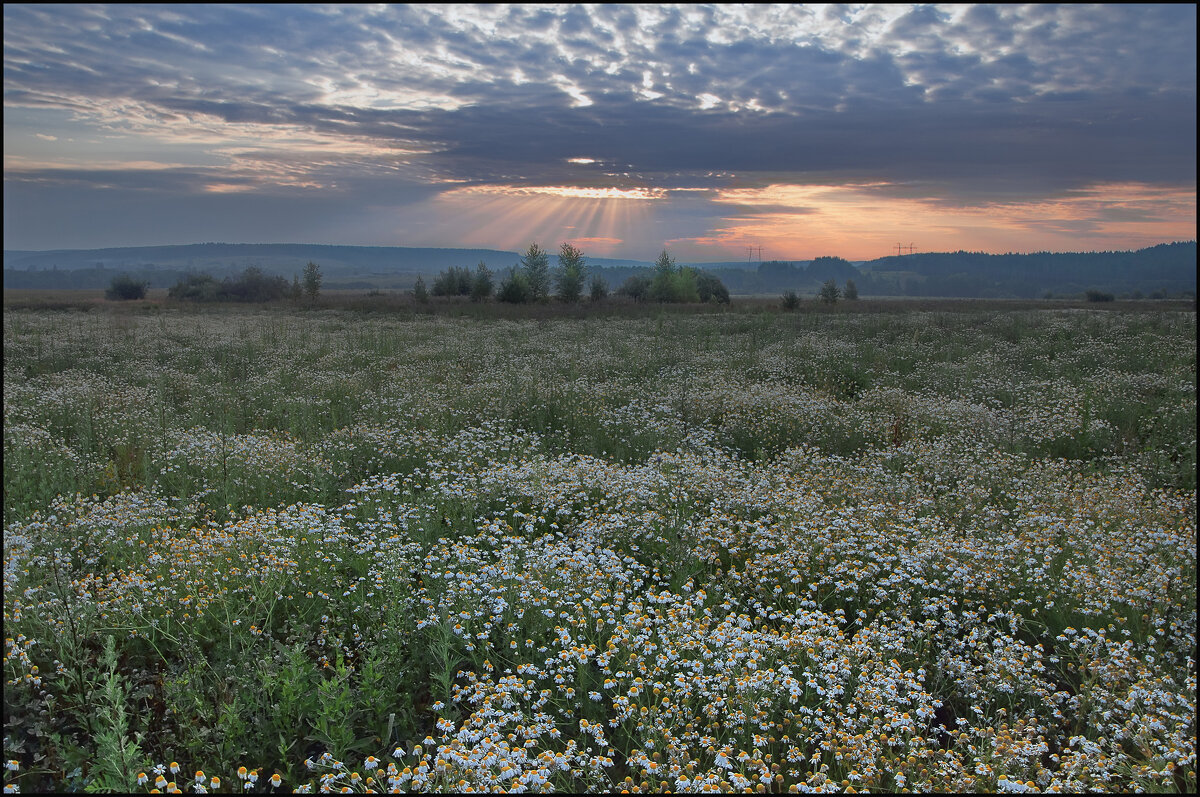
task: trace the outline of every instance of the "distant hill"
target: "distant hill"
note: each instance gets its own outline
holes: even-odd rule
[[[806,261],[684,263],[716,274],[733,294],[775,294],[790,290],[813,296],[825,280],[833,279],[840,285],[853,278],[861,295],[1014,298],[1081,295],[1088,290],[1108,291],[1120,295],[1196,295],[1196,241],[1165,244],[1129,252],[1049,253],[995,255],[976,252],[926,253],[885,257],[861,263],[828,256]],[[410,290],[418,274],[429,280],[450,266],[473,268],[482,260],[497,274],[520,261],[519,253],[489,249],[341,246],[304,244],[246,244],[206,243],[190,245],[47,251],[4,250],[4,288],[9,289],[105,289],[120,272],[148,282],[152,288],[168,288],[187,273],[207,273],[222,279],[252,266],[288,278],[300,274],[309,260],[320,264],[327,288]],[[615,289],[628,277],[653,267],[652,262],[587,256],[588,267]]]

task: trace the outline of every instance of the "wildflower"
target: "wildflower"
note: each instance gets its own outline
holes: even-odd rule
[[[143,785],[149,781],[149,777],[144,771],[138,773],[137,780],[138,785]]]
[[[248,773],[247,769],[244,765],[238,767],[237,773],[238,777],[243,780],[247,779]]]
[[[270,779],[270,781],[273,787],[277,787],[281,785],[282,780],[280,775],[278,773],[274,773]]]
[[[172,761],[169,766],[170,771],[174,774],[177,774],[180,770],[180,766],[176,761]]]
[[[6,769],[10,771],[15,771],[19,770],[19,763],[16,759],[11,759],[6,762]]]

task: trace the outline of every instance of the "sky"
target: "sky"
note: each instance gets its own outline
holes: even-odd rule
[[[664,248],[684,261],[806,259],[829,254],[862,261],[902,251],[1117,251],[1196,237],[1197,14],[1195,5],[498,5],[46,5],[4,4],[4,245],[6,249],[88,248],[209,242],[523,248],[533,241],[552,251],[568,241],[594,256],[651,260]]]

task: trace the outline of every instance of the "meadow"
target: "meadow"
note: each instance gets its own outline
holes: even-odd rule
[[[4,315],[4,791],[509,791],[993,792],[1194,791],[1196,786],[1196,319],[1195,310],[884,307],[870,312],[716,311],[473,317],[342,309],[6,308]]]

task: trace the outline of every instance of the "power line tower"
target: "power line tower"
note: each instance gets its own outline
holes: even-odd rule
[[[915,246],[910,241],[910,244],[906,246],[900,243],[896,243],[896,255],[899,256],[902,254],[903,250],[907,250],[907,254],[913,254]]]
[[[748,246],[748,263],[752,261],[754,257],[755,250],[757,249],[758,255],[758,261],[761,262],[762,260],[762,246]]]

